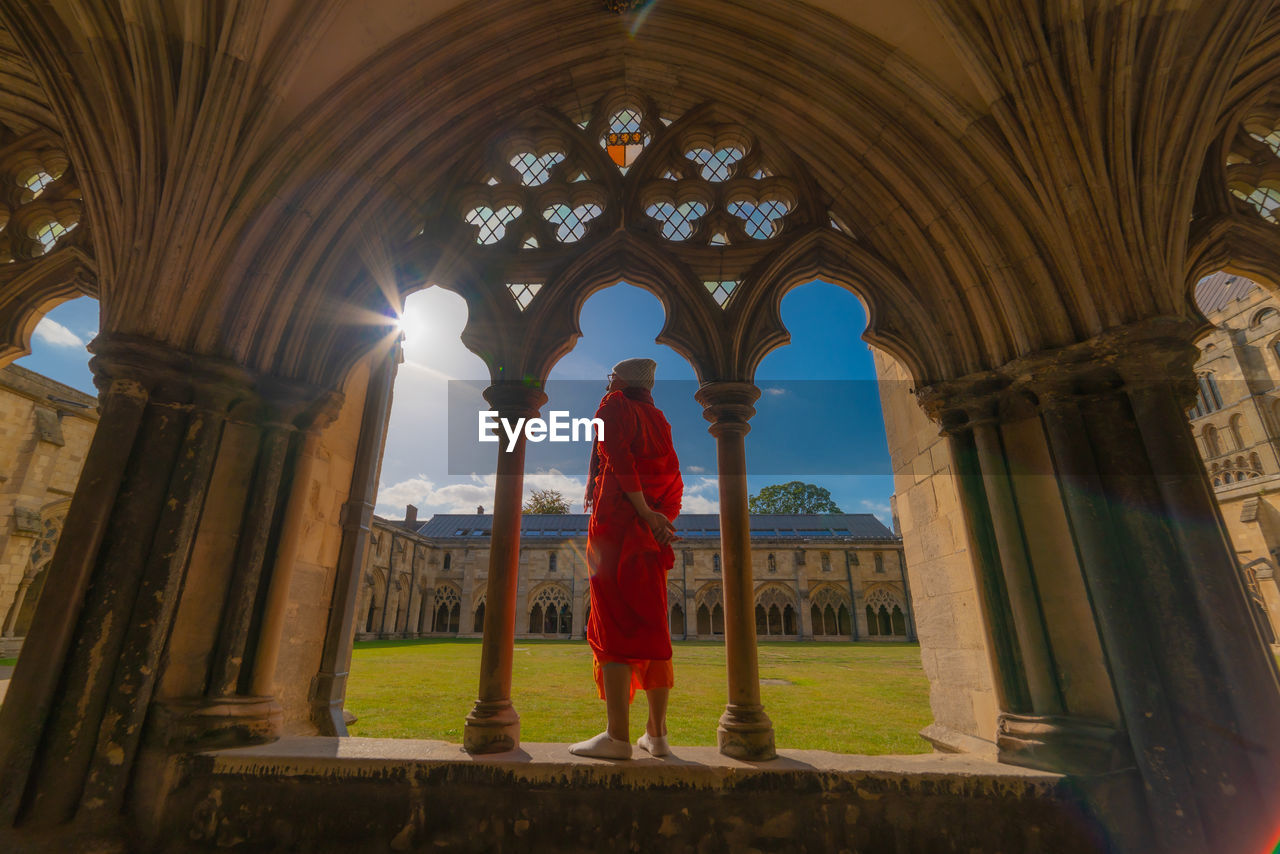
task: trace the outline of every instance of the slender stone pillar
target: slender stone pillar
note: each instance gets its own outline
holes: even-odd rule
[[[720,508],[722,575],[729,702],[718,724],[719,751],[731,757],[749,760],[766,760],[776,758],[773,727],[761,704],[754,616],[745,439],[760,391],[754,384],[741,382],[715,382],[702,385],[695,397],[704,407],[704,416],[711,424],[709,431],[716,438]]]
[[[1063,707],[1028,555],[1021,522],[998,429],[991,420],[971,420],[970,424],[982,473],[1006,590],[1011,604],[1011,614],[1033,707],[1042,714],[1061,714]]]
[[[34,575],[24,575],[17,588],[14,599],[4,626],[2,637],[14,637],[19,615],[30,587],[34,579]]]
[[[311,694],[311,718],[321,735],[347,736],[343,705],[356,628],[368,615],[355,613],[373,514],[378,472],[388,421],[396,372],[400,357],[399,348],[395,347],[371,370],[353,467],[350,490],[341,512],[342,533],[331,608],[320,665]],[[388,602],[383,600],[384,619]],[[376,592],[371,589],[370,596],[375,598]]]
[[[510,699],[517,600],[525,447],[525,440],[522,433],[511,450],[501,441],[499,448],[484,621],[478,699],[465,721],[463,747],[470,753],[492,753],[513,750],[519,743],[519,717]],[[497,383],[486,389],[484,396],[502,419],[535,418],[548,397],[541,389],[517,381]]]

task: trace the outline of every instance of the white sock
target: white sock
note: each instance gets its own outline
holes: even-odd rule
[[[575,755],[609,759],[630,759],[632,754],[631,745],[627,740],[614,739],[606,731],[588,740],[570,745],[569,752]]]

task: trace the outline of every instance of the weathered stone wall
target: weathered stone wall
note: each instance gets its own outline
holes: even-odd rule
[[[911,378],[902,366],[885,353],[873,349],[895,483],[896,505],[924,670],[930,682],[930,701],[935,723],[921,733],[941,749],[994,751],[997,708],[970,552],[950,451],[936,424],[925,415],[911,391]]]
[[[0,656],[16,653],[43,583],[42,572],[56,543],[68,502],[74,491],[86,453],[98,421],[97,399],[14,364],[0,369],[0,634]]]
[[[1085,853],[1109,850],[1119,834],[1104,835],[1092,815],[1091,802],[1133,803],[1122,788],[1130,780],[1085,781],[958,756],[862,757],[815,751],[784,751],[776,762],[738,763],[707,747],[677,747],[672,757],[618,763],[572,757],[563,745],[522,744],[522,752],[474,758],[443,742],[356,739],[288,739],[274,745],[193,756],[179,762],[161,821],[153,831],[168,851],[260,850],[263,846],[306,851],[477,851],[566,852],[633,851],[911,852],[954,851]]]

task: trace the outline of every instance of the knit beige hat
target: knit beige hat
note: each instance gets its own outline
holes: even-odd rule
[[[645,358],[635,358],[621,361],[613,367],[613,372],[616,377],[622,380],[629,386],[652,390],[655,381],[656,361]]]

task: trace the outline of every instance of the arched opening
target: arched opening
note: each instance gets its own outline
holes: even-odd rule
[[[99,420],[98,397],[88,365],[87,343],[97,334],[99,305],[95,299],[85,297],[62,302],[40,317],[29,334],[29,354],[0,369],[0,470],[0,485],[7,516],[0,533],[0,657],[16,656],[23,645],[48,577],[48,572],[83,464]],[[0,253],[12,249],[12,230],[0,223]],[[16,342],[0,342],[0,356],[11,355]]]
[[[529,633],[541,633],[543,630],[543,614],[541,605],[535,604],[530,611],[529,618]]]
[[[705,604],[698,607],[696,614],[696,633],[700,636],[704,637],[712,634],[712,616],[711,611]]]
[[[682,606],[678,604],[673,604],[670,609],[669,626],[669,631],[673,637],[683,634],[685,630],[684,621],[684,612]]]
[[[483,631],[483,627],[485,607],[483,600],[475,609],[473,619],[472,630],[475,634]]]
[[[905,617],[899,606],[895,605],[891,614],[892,634],[899,636],[905,636],[907,633],[905,621]]]

